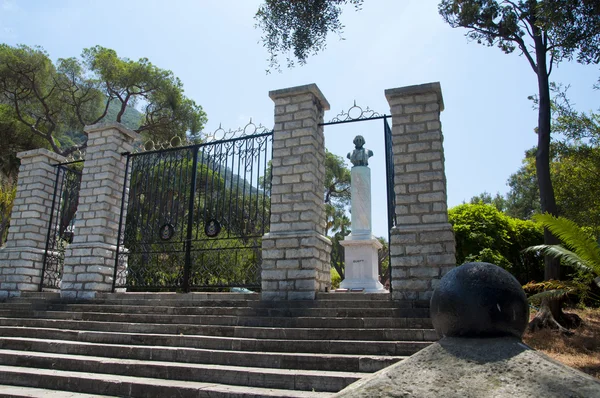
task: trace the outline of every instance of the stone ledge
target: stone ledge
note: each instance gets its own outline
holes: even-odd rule
[[[276,239],[281,239],[304,238],[310,238],[315,237],[321,240],[327,244],[331,244],[331,240],[327,237],[313,230],[309,230],[305,231],[290,231],[288,232],[284,231],[280,231],[270,232],[264,235],[263,236],[263,240]],[[272,250],[270,248],[265,250]]]
[[[449,223],[432,223],[430,224],[411,224],[399,225],[392,228],[391,234],[411,233],[416,232],[427,232],[443,230],[453,230],[453,226]]]
[[[88,125],[84,127],[84,132],[88,135],[93,132],[102,131],[112,129],[116,129],[124,135],[132,139],[135,139],[139,137],[138,133],[128,128],[124,125],[120,123],[116,122],[108,122],[102,123],[103,122],[92,125]]]
[[[319,101],[324,110],[329,110],[331,106],[321,91],[315,83],[305,85],[297,86],[283,89],[273,90],[269,92],[269,97],[273,100],[278,98],[299,95],[306,93],[312,93]]]
[[[444,104],[442,95],[441,86],[439,82],[433,82],[424,84],[408,86],[390,89],[385,90],[385,95],[388,101],[395,97],[411,95],[424,94],[432,92],[437,94],[439,104],[440,108],[440,112],[444,110]]]
[[[33,157],[41,155],[46,157],[59,163],[66,162],[66,158],[56,153],[43,148],[38,148],[40,149],[35,149],[21,152],[17,153],[17,157],[22,160]]]
[[[567,397],[585,397],[600,396],[600,382],[592,377],[549,358],[512,337],[496,338],[450,338],[446,337],[406,359],[352,384],[334,396],[337,397],[365,397],[390,396],[390,390],[397,396],[418,398],[423,397],[454,397],[477,398],[508,397],[546,397],[550,398]]]

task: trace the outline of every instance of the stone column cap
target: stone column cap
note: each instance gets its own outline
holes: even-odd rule
[[[67,159],[61,155],[44,148],[35,149],[21,152],[16,155],[21,160],[37,156],[44,156],[59,163],[64,163]]]
[[[385,95],[388,101],[395,97],[409,95],[433,93],[437,94],[440,108],[440,112],[444,110],[444,105],[441,87],[440,82],[432,82],[430,83],[394,88],[385,90]]]
[[[92,132],[94,132],[112,129],[116,129],[124,135],[136,140],[140,134],[128,128],[124,125],[118,122],[100,122],[100,123],[84,126],[84,131],[88,136]]]
[[[315,83],[310,84],[304,85],[281,89],[269,91],[269,97],[273,100],[278,98],[299,95],[306,93],[311,93],[316,96],[324,110],[329,110],[331,106],[321,91]]]

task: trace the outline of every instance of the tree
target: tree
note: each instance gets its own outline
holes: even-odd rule
[[[115,51],[98,46],[83,50],[81,58],[60,59],[54,65],[42,47],[14,46],[0,44],[0,102],[10,106],[14,111],[16,119],[34,135],[43,139],[54,152],[67,155],[78,149],[85,148],[85,142],[79,144],[72,139],[61,139],[69,136],[73,137],[82,131],[84,126],[108,120],[107,116],[112,103],[117,103],[119,109],[113,121],[121,122],[128,107],[137,106],[143,110],[143,118],[135,130],[151,138],[160,137],[170,139],[175,135],[182,137],[187,133],[194,135],[200,131],[206,117],[200,106],[184,96],[182,83],[170,71],[161,69],[153,65],[145,58],[135,61],[118,57]]]
[[[467,37],[480,43],[490,46],[496,45],[504,52],[508,54],[518,48],[525,57],[537,77],[538,89],[538,124],[537,128],[538,142],[536,156],[536,171],[539,188],[541,210],[554,215],[558,213],[550,172],[551,108],[549,79],[553,66],[563,60],[567,60],[577,56],[581,62],[598,63],[600,59],[593,56],[599,52],[592,47],[600,38],[600,8],[586,0],[457,0],[443,0],[439,5],[439,12],[450,26],[469,29]],[[560,262],[546,257],[545,280],[558,279],[560,275]],[[552,315],[562,318],[559,303],[546,301],[542,304],[552,306]],[[557,240],[549,231],[545,230],[545,244],[557,244]]]
[[[555,191],[558,211],[565,217],[590,230],[593,235],[600,236],[600,199],[598,195],[600,188],[600,147],[592,147],[584,144],[572,145],[565,143],[553,143],[551,147],[551,178],[556,182]],[[511,188],[507,195],[507,204],[506,213],[514,218],[529,219],[535,214],[542,213],[539,204],[537,178],[535,172],[535,148],[527,151],[521,168],[515,173],[510,176],[508,183]]]
[[[526,151],[524,159],[522,161],[522,165],[517,172],[510,175],[507,183],[510,189],[507,195],[507,201],[506,212],[509,216],[525,220],[530,219],[532,215],[540,212],[539,189],[536,173],[535,164],[535,157],[536,147]]]
[[[600,287],[600,244],[593,239],[575,223],[563,217],[555,217],[546,213],[534,215],[534,220],[552,231],[552,233],[559,237],[564,245],[538,245],[527,248],[526,251],[532,253],[539,253],[561,260],[563,263],[581,271],[591,279]],[[542,315],[537,317],[529,326],[532,330],[551,321],[560,331],[571,334],[546,311],[542,311]],[[544,293],[561,296],[565,293],[557,290]],[[585,289],[589,289],[589,283],[581,285]]]
[[[0,137],[2,137],[2,145],[0,145],[0,180],[4,180],[9,184],[15,184],[20,163],[16,155],[19,152],[39,148],[48,148],[48,143],[40,137],[31,134],[28,128],[18,121],[14,110],[9,106],[0,102]]]
[[[568,87],[552,83],[551,88],[553,95],[551,106],[552,112],[552,130],[553,136],[550,153],[551,159],[550,171],[552,180],[555,184],[555,193],[558,210],[563,216],[592,231],[596,236],[600,235],[600,200],[597,193],[600,189],[600,114],[592,112],[577,112],[567,96]],[[507,214],[517,218],[528,219],[533,215],[541,212],[539,201],[539,192],[535,167],[535,147],[525,152],[522,168],[510,176],[508,183],[511,189],[507,195]]]
[[[486,204],[494,206],[497,210],[501,212],[505,211],[506,205],[506,200],[498,191],[494,197],[488,192],[484,191],[484,192],[478,195],[471,198],[469,202],[471,204]]]
[[[326,150],[325,167],[324,194],[324,198],[326,217],[326,235],[330,235],[332,242],[331,264],[335,269],[342,280],[345,278],[344,257],[344,248],[338,243],[350,234],[350,220],[347,214],[346,209],[350,203],[351,196],[350,191],[351,176],[350,171],[346,166],[343,158],[334,154]]]
[[[326,39],[328,32],[341,34],[343,29],[340,19],[343,5],[350,3],[359,11],[364,0],[265,0],[256,13],[257,26],[263,30],[262,40],[269,53],[269,67],[279,69],[278,53],[286,53],[287,67],[293,67],[295,58],[300,65],[304,65],[309,55],[318,53],[326,47]]]
[[[351,176],[350,171],[346,166],[343,158],[332,153],[326,150],[325,167],[324,194],[324,201],[326,209],[327,220],[326,229],[326,235],[331,231],[340,231],[345,237],[349,232],[348,228],[350,223],[346,214],[346,208],[350,203],[351,196],[350,191]]]

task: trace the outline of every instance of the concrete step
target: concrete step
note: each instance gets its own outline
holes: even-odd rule
[[[156,314],[138,314],[68,311],[18,311],[17,310],[0,310],[0,317],[16,317],[39,318],[107,322],[147,323],[164,324],[185,324],[258,327],[297,328],[373,328],[390,327],[394,328],[411,327],[417,328],[429,327],[430,323],[429,319],[424,317],[404,317],[400,318],[392,317],[274,317],[215,315],[178,315]]]
[[[222,293],[108,293],[86,302],[62,299],[55,292],[29,293],[0,304],[0,396],[52,397],[56,393],[61,397],[95,394],[107,396],[180,397],[328,397],[351,383],[401,360],[439,339],[430,322],[428,303],[419,301],[390,301],[390,294],[336,293],[319,293],[315,301],[263,302],[258,294]],[[3,385],[11,392],[3,395]]]
[[[28,318],[12,318],[0,317],[0,326],[20,326],[59,329],[99,331],[115,332],[195,335],[244,338],[261,339],[324,340],[401,341],[407,336],[401,327],[389,327],[394,326],[396,320],[374,319],[381,322],[365,322],[365,328],[310,328],[253,327],[245,326],[216,325],[172,324],[131,323],[127,322],[87,321],[64,319]],[[415,327],[410,329],[421,330],[423,335],[421,340],[428,341],[434,341],[438,339],[435,329]],[[412,336],[410,340],[418,340],[418,334]],[[380,323],[375,326],[371,323]]]
[[[0,384],[5,385],[20,386],[94,394],[109,396],[136,397],[187,398],[207,397],[214,398],[247,397],[296,397],[301,398],[308,397],[323,398],[332,396],[332,393],[320,392],[271,389],[210,383],[149,378],[56,370],[5,366],[0,366]]]
[[[203,306],[199,307],[162,305],[158,306],[131,306],[108,304],[49,304],[45,310],[51,311],[84,312],[143,314],[190,315],[217,315],[263,317],[410,317],[414,318],[423,317],[429,317],[429,310],[420,308],[271,308],[249,307]],[[27,307],[20,305],[17,309],[27,309]]]
[[[428,305],[414,301],[392,301],[370,300],[335,300],[327,299],[311,301],[302,300],[294,301],[260,301],[255,299],[247,300],[207,300],[203,301],[181,298],[149,299],[96,299],[83,302],[63,299],[46,300],[39,298],[18,297],[6,302],[0,303],[0,308],[9,307],[16,304],[25,305],[35,304],[52,305],[65,305],[69,304],[88,305],[108,305],[134,307],[154,307],[158,306],[175,307],[191,307],[195,308],[204,307],[244,307],[266,309],[321,309],[369,308],[380,309],[389,309],[414,308],[429,309]]]
[[[34,338],[52,340],[63,340],[94,343],[127,345],[131,344],[149,346],[162,346],[227,350],[267,352],[295,352],[337,354],[406,356],[414,353],[430,345],[433,340],[424,341],[423,330],[406,330],[402,332],[414,332],[417,338],[412,339],[408,336],[400,341],[325,340],[264,339],[207,336],[195,335],[153,334],[82,331],[46,328],[31,328],[0,326],[0,336]]]
[[[4,350],[0,350],[0,365],[16,367],[36,368],[89,373],[114,374],[137,377],[156,378],[173,380],[214,383],[231,385],[292,390],[330,392],[337,392],[361,378],[365,375],[360,373],[279,369],[260,369],[247,367],[165,362],[72,355]]]
[[[338,354],[290,353],[238,351],[232,350],[220,350],[159,346],[150,346],[106,344],[17,337],[2,337],[0,339],[0,349],[10,350],[78,355],[128,359],[204,364],[280,369],[292,369],[355,372],[374,372],[399,361],[405,358],[404,356],[382,356]]]
[[[18,386],[0,385],[0,397],[5,398],[106,398],[106,395],[102,395],[79,393],[64,391],[60,391],[37,388]]]

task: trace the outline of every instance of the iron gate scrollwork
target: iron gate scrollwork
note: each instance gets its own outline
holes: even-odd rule
[[[42,280],[39,287],[39,291],[46,288],[59,290],[63,272],[65,249],[71,243],[76,232],[74,227],[79,196],[83,164],[83,160],[56,165],[56,178],[45,249],[43,261]]]
[[[260,288],[262,236],[268,231],[270,214],[270,186],[268,182],[272,145],[272,132],[178,148],[173,148],[142,153],[128,154],[127,164],[130,188],[124,192],[115,270],[114,286],[132,291],[212,289],[234,287]]]

